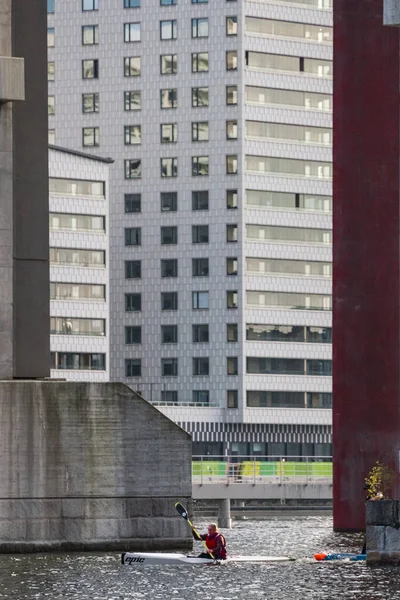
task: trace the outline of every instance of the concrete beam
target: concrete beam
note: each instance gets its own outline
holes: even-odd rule
[[[228,485],[222,484],[192,484],[192,498],[198,500],[223,500],[227,499],[242,500],[279,500],[283,499],[288,500],[332,500],[332,483],[320,483],[316,484],[284,483],[282,485],[275,483],[254,485],[245,483]]]
[[[23,58],[8,57],[0,56],[0,103],[25,100],[24,62]]]
[[[383,19],[384,25],[391,26],[400,26],[400,0],[384,0]]]

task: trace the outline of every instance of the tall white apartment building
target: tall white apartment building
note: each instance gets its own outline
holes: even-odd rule
[[[126,382],[193,435],[195,454],[237,454],[318,455],[331,453],[331,263],[332,19],[331,0],[68,0],[48,0],[49,135],[52,143],[115,158],[111,169],[110,234],[111,379]]]
[[[110,381],[109,325],[109,267],[108,216],[109,164],[111,160],[52,146],[49,150],[50,300],[50,321],[51,377],[77,381]]]

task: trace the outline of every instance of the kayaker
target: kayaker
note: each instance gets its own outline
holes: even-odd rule
[[[208,525],[208,534],[200,534],[200,538],[202,540],[206,543],[207,548],[209,549],[212,554],[212,557],[209,553],[204,552],[199,555],[199,558],[215,558],[219,560],[225,560],[227,557],[226,545],[226,541],[223,535],[218,531],[218,526],[214,523]],[[199,538],[199,534],[192,529],[192,533],[194,538],[198,540]]]

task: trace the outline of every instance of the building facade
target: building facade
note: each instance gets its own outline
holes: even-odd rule
[[[50,296],[50,317],[51,377],[77,381],[110,381],[109,331],[109,244],[108,240],[109,164],[113,161],[52,146],[49,151]]]
[[[331,454],[331,272],[332,19],[331,0],[222,1],[156,0],[141,4],[140,0],[77,0],[70,4],[48,0],[49,141],[116,159],[111,169],[110,238],[111,380],[124,381],[192,434],[195,454],[222,454],[327,455]]]

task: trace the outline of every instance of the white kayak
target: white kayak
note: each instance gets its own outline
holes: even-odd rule
[[[279,557],[267,556],[237,556],[229,557],[225,560],[215,560],[204,558],[200,558],[196,556],[189,556],[177,553],[157,553],[135,552],[124,552],[121,557],[121,561],[123,565],[132,566],[161,565],[207,565],[233,563],[267,563],[292,561],[296,559],[284,556]]]

